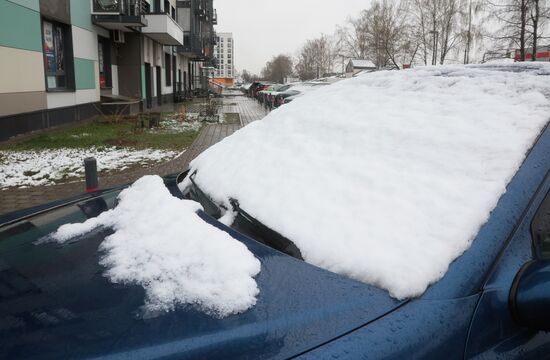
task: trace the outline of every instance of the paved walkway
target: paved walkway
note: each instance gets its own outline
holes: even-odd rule
[[[267,113],[259,104],[244,96],[236,96],[230,95],[223,98],[224,105],[224,112],[240,113],[241,124],[209,124],[203,128],[200,134],[190,147],[180,156],[170,161],[147,168],[140,168],[119,173],[110,173],[99,177],[100,187],[107,188],[132,182],[145,175],[156,174],[161,176],[183,172],[188,166],[190,162],[206,149],[253,121],[262,119]],[[0,214],[30,207],[79,194],[85,189],[84,181],[48,186],[31,187],[23,189],[15,188],[0,191]]]

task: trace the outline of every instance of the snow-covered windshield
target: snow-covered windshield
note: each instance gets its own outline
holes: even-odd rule
[[[324,86],[272,112],[265,118],[242,129],[203,153],[190,164],[195,183],[217,203],[231,209],[230,199],[237,199],[241,208],[266,226],[294,242],[307,262],[388,290],[393,297],[402,298],[418,296],[445,274],[451,262],[465,251],[493,209],[547,121],[550,113],[550,83],[544,74],[550,74],[550,64],[524,64],[502,72],[502,66],[447,66],[369,73],[328,86]],[[181,185],[182,190],[191,185],[187,178]]]

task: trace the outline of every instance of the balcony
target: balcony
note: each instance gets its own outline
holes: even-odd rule
[[[182,28],[166,13],[151,13],[144,15],[149,25],[142,29],[142,33],[154,40],[164,45],[184,45],[184,36]]]
[[[143,0],[92,0],[92,23],[107,29],[112,30],[132,31],[132,28],[140,28],[148,25],[144,15],[148,10],[149,4]]]
[[[196,3],[194,13],[195,11],[195,15],[199,16],[199,18],[205,17],[206,15],[206,8],[205,4],[203,0],[198,0]]]
[[[204,58],[204,53],[203,42],[201,36],[197,34],[189,32],[184,32],[184,42],[182,46],[178,46],[177,51],[181,54],[186,56],[194,60],[199,60]]]

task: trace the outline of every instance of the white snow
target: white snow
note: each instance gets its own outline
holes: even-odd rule
[[[191,121],[182,121],[178,119],[176,114],[176,116],[170,117],[168,116],[164,118],[159,127],[150,129],[149,132],[156,133],[178,133],[190,131],[199,131],[202,126],[201,122],[196,120],[195,118],[187,119]]]
[[[111,227],[115,233],[106,237],[100,247],[102,254],[100,262],[106,269],[105,276],[115,283],[142,285],[146,292],[145,310],[154,313],[172,310],[179,305],[192,305],[213,316],[222,317],[242,312],[255,305],[259,290],[253,277],[260,272],[260,263],[245,245],[201,219],[196,213],[201,208],[198,203],[172,197],[159,176],[145,176],[120,193],[118,205],[113,209],[83,223],[63,225],[52,235],[53,239],[62,243],[100,227]]]
[[[197,171],[195,181],[201,189],[219,203],[228,203],[229,198],[238,199],[241,208],[269,227],[295,242],[307,262],[388,290],[396,298],[417,297],[445,274],[451,262],[465,251],[493,209],[550,115],[550,81],[537,73],[550,74],[550,64],[539,63],[497,67],[503,70],[524,69],[524,72],[500,71],[488,66],[445,66],[370,73],[322,88],[274,111],[262,120],[251,124],[204,152],[191,163],[191,173]],[[187,178],[180,186],[183,190],[190,183]]]
[[[178,153],[173,151],[149,149],[140,150],[123,148],[109,147],[105,148],[73,149],[66,148],[36,151],[0,151],[0,188],[48,185],[53,184],[61,180],[78,177],[83,178],[84,168],[83,162],[86,157],[96,157],[99,171],[109,171],[123,168],[135,164],[147,164],[177,157]]]
[[[375,69],[376,67],[376,66],[372,61],[368,60],[352,59],[351,62],[353,67],[356,68],[370,68]]]

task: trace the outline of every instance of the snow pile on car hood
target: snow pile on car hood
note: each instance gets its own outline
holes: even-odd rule
[[[550,103],[544,94],[550,94],[550,79],[537,73],[550,74],[550,66],[526,64],[500,68],[452,66],[369,73],[322,88],[274,111],[261,121],[253,123],[204,152],[190,164],[196,184],[216,202],[228,204],[228,198],[237,199],[242,209],[266,225],[294,242],[307,262],[388,290],[393,297],[402,298],[418,296],[445,274],[451,262],[466,250],[494,207],[548,119],[550,112]],[[179,186],[183,189],[191,184],[187,179]]]
[[[106,275],[113,283],[136,284],[143,286],[146,291],[145,309],[150,312],[169,311],[180,305],[192,305],[214,316],[222,317],[247,310],[255,304],[259,290],[253,277],[260,272],[260,263],[244,245],[226,233],[205,222],[196,213],[201,207],[198,203],[173,197],[159,176],[145,176],[120,193],[118,205],[113,209],[83,223],[62,225],[51,237],[58,242],[65,242],[98,227],[111,227],[115,233],[106,237],[100,247],[102,252],[101,263],[107,268]]]

